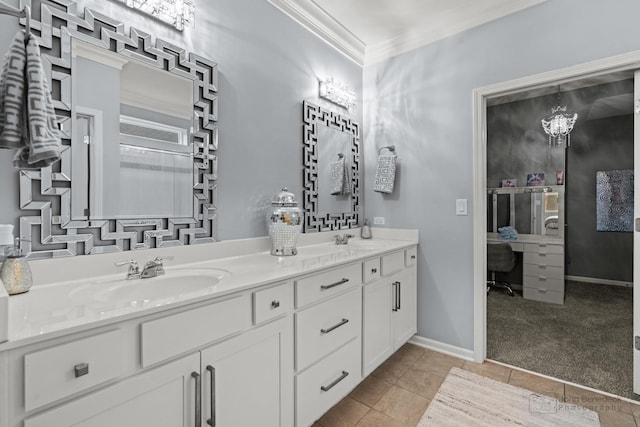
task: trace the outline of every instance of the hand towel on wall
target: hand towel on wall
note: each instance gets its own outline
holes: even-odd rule
[[[56,117],[47,82],[42,67],[39,48],[35,37],[28,37],[25,48],[25,31],[18,31],[5,58],[0,78],[0,148],[19,148],[13,160],[14,167],[21,169],[38,169],[48,166],[60,158],[61,146]]]
[[[396,171],[396,155],[384,154],[380,154],[378,158],[375,176],[374,191],[384,193],[393,193]]]
[[[344,157],[340,156],[338,160],[331,163],[331,195],[338,195],[343,194],[346,179],[345,176],[345,171],[346,163]]]
[[[350,171],[350,166],[349,162],[345,161],[344,162],[344,173],[343,186],[341,194],[344,195],[349,195],[351,192],[351,183],[352,177]]]

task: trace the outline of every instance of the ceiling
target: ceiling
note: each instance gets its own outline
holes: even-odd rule
[[[541,3],[547,0],[269,0],[269,1],[360,65],[369,65],[449,36]]]

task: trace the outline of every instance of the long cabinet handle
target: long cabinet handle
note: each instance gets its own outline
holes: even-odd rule
[[[398,311],[401,310],[401,282],[399,281],[395,283],[397,283],[397,309]]]
[[[326,290],[346,283],[350,281],[349,280],[348,278],[343,278],[339,281],[331,284],[321,286],[321,290]]]
[[[215,427],[216,423],[216,404],[215,383],[216,379],[215,374],[215,368],[209,364],[205,369],[210,373],[211,379],[210,385],[210,389],[211,419],[207,420],[207,424],[213,427]]]
[[[395,312],[398,311],[398,282],[393,282],[392,285],[393,289],[393,293],[392,310],[393,311]]]
[[[344,318],[340,321],[340,322],[333,326],[329,328],[325,329],[321,329],[321,333],[325,334],[329,333],[334,330],[344,325],[349,322],[349,320]]]
[[[326,392],[328,391],[339,383],[346,378],[349,374],[347,371],[342,371],[342,372],[341,376],[328,385],[326,386],[321,386],[321,390]]]
[[[192,372],[191,375],[195,380],[195,427],[201,427],[201,405],[202,401],[201,390],[201,375],[197,372]]]

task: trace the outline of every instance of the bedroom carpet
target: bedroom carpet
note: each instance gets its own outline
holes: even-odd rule
[[[523,299],[520,292],[514,298],[497,290],[492,290],[487,299],[487,358],[532,371],[636,400],[640,400],[632,391],[632,340],[633,333],[632,314],[633,304],[631,288],[566,281],[565,305],[550,304]]]

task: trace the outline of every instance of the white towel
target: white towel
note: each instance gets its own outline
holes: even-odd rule
[[[35,37],[28,37],[25,47],[25,33],[21,30],[16,35],[5,57],[0,77],[0,148],[19,148],[13,160],[14,167],[21,169],[38,169],[48,166],[60,158],[61,146],[56,117],[48,85],[42,67],[39,48]]]
[[[343,157],[342,157],[337,160],[331,163],[331,195],[338,195],[342,194],[344,188],[345,182],[345,161]]]
[[[384,193],[393,193],[396,171],[396,155],[386,155],[379,155],[378,158],[375,176],[374,191]]]

